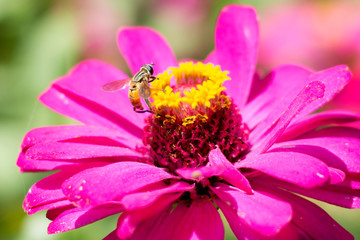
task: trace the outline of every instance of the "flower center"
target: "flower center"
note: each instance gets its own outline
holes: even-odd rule
[[[248,148],[247,140],[249,132],[248,127],[244,124],[235,104],[225,92],[226,88],[222,86],[223,82],[230,79],[225,71],[221,71],[220,67],[209,64],[186,62],[188,63],[180,63],[179,67],[172,67],[157,76],[158,80],[151,82],[152,92],[152,106],[155,114],[149,116],[146,120],[145,132],[143,142],[149,149],[151,163],[157,166],[167,168],[172,173],[178,168],[204,166],[208,161],[207,157],[209,152],[217,146],[220,148],[229,161],[234,162],[239,160],[244,154]]]

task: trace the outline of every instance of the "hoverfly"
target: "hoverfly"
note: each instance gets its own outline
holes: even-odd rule
[[[141,67],[139,72],[138,72],[131,78],[113,81],[105,84],[101,87],[105,91],[117,91],[125,88],[126,84],[130,83],[129,84],[129,90],[128,94],[130,102],[133,106],[134,111],[141,113],[148,112],[152,113],[149,99],[151,94],[151,90],[148,84],[157,78],[153,76],[153,69],[152,64],[146,64]],[[143,106],[142,106],[140,98],[144,99],[146,104],[150,110],[144,110]]]

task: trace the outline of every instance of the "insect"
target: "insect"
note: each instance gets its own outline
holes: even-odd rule
[[[130,102],[133,106],[134,111],[141,113],[148,112],[152,113],[149,99],[151,94],[151,87],[147,84],[157,79],[153,75],[153,64],[146,64],[141,67],[139,72],[138,72],[131,78],[113,81],[105,84],[101,87],[105,91],[117,91],[125,88],[126,84],[130,83],[129,84],[129,90],[128,94]],[[143,98],[146,104],[150,110],[145,110],[141,103],[141,99],[139,98]]]

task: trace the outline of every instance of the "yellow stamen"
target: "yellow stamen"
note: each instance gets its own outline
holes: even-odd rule
[[[207,122],[208,118],[206,115],[198,114],[196,116],[192,116],[186,117],[183,121],[182,125],[184,126],[188,126],[188,125],[192,124],[198,119],[203,123]]]
[[[165,91],[157,91],[156,93],[152,93],[152,99],[155,101],[151,104],[154,105],[157,107],[163,106],[167,106],[172,108],[176,108],[180,106],[180,102],[181,100],[180,96],[180,92],[178,92],[174,93],[172,88],[168,86],[166,86],[164,90]]]
[[[164,107],[177,108],[184,104],[188,104],[193,109],[200,107],[205,107],[209,108],[211,105],[211,100],[219,96],[221,92],[225,90],[226,88],[222,86],[223,82],[230,79],[227,75],[228,71],[221,71],[220,67],[210,63],[206,64],[200,63],[187,62],[185,63],[180,63],[179,67],[172,67],[168,70],[157,76],[158,80],[152,82],[151,84],[156,90],[152,92],[152,98],[153,100],[152,105],[157,108]],[[174,92],[174,88],[170,87],[170,81],[174,77],[177,87],[183,86],[188,87],[194,86],[189,90],[191,91],[185,90],[182,95],[180,98],[180,92]]]
[[[163,122],[164,125],[170,124],[174,124],[176,120],[176,117],[168,115],[165,115],[165,120]]]

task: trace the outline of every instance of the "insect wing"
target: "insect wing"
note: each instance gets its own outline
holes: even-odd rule
[[[127,84],[132,80],[130,77],[129,79],[125,79],[113,81],[105,84],[105,85],[102,86],[102,88],[104,91],[108,91],[112,92],[113,91],[117,91],[125,88],[126,84]]]
[[[150,97],[151,95],[151,90],[149,86],[146,81],[145,83],[144,81],[140,83],[139,84],[139,88],[138,93],[140,97],[146,99]]]

